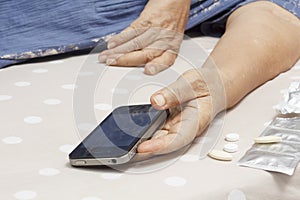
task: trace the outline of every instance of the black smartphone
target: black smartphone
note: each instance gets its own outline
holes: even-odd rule
[[[78,145],[69,155],[69,158],[71,165],[76,166],[110,165],[122,164],[127,162],[135,156],[138,144],[148,139],[159,129],[160,129],[166,120],[169,114],[169,110],[157,110],[152,107],[150,103],[143,105],[138,105],[122,106],[115,109]]]

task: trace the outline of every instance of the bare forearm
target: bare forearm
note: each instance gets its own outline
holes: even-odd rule
[[[226,32],[216,46],[210,57],[218,68],[225,88],[226,100],[226,108],[231,107],[241,100],[245,95],[260,85],[273,78],[282,72],[287,70],[299,59],[300,53],[300,20],[283,9],[271,3],[265,2],[259,2],[250,4],[239,9],[232,14],[228,20]],[[211,63],[208,62],[204,67],[210,67]]]

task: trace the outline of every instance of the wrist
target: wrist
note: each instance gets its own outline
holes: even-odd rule
[[[228,101],[227,103],[228,98],[226,88],[226,78],[225,80],[222,73],[213,60],[212,60],[210,56],[206,61],[201,68],[198,69],[202,76],[207,86],[208,91],[210,95],[211,96],[214,113],[215,115],[227,109]]]

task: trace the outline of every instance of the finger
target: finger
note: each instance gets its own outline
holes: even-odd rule
[[[190,70],[181,75],[177,80],[168,86],[158,91],[151,96],[150,100],[153,106],[157,109],[167,109],[169,108],[199,97],[209,96],[209,90],[206,83],[200,70],[194,69],[195,70]]]
[[[157,131],[153,134],[152,139],[161,137],[168,134],[168,130],[159,130]]]
[[[180,120],[173,124],[168,131],[168,134],[161,134],[160,137],[156,137],[150,140],[146,141],[139,145],[138,151],[142,153],[151,153],[155,155],[163,154],[172,152],[180,149],[192,143],[193,140],[202,133],[206,129],[213,118],[212,111],[212,106],[210,98],[205,97],[199,99],[193,100],[188,103],[180,114],[181,114]]]
[[[114,55],[108,57],[106,62],[110,64],[108,65],[115,66],[120,66],[131,67],[144,65],[149,62],[150,62],[158,56],[162,55],[163,54],[163,50],[157,49],[144,49],[146,50],[136,51],[130,52],[119,57]],[[122,55],[120,54],[115,54],[118,55]]]
[[[181,121],[181,114],[179,114],[170,119],[166,122],[162,129],[169,130],[173,128],[171,127],[173,127],[178,123]]]
[[[112,54],[117,54],[121,53],[123,54],[143,49],[149,46],[156,41],[160,33],[154,29],[149,29],[142,34],[114,48],[101,52],[101,54],[99,54],[99,60],[102,60],[102,57]]]
[[[170,51],[165,51],[162,55],[158,57],[153,59],[152,61],[148,62],[145,66],[145,74],[152,75],[154,75],[166,69],[172,65],[173,65],[177,56],[177,54]]]
[[[172,142],[176,136],[175,134],[168,134],[158,138],[154,138],[146,141],[142,143],[138,146],[138,152],[141,153],[157,153],[168,147],[171,142],[172,144]]]
[[[162,50],[170,50],[176,52],[178,52],[180,45],[181,41],[177,39],[179,37],[173,34],[174,31],[166,30],[158,28],[150,28],[136,37],[133,37],[135,33],[131,34],[132,38],[132,40],[129,40],[114,48],[104,51],[100,53],[98,59],[100,63],[106,62],[107,58],[109,55],[118,54],[123,54],[147,48],[150,48]],[[164,58],[163,61],[158,60],[158,62],[162,62],[168,64],[170,67],[170,61],[168,61],[170,58]],[[176,57],[175,55],[171,55],[171,62],[173,60],[172,65]],[[164,69],[166,68],[163,64],[159,67],[163,69],[157,69],[160,70]],[[149,74],[151,74],[150,71]]]
[[[123,59],[125,63],[126,63],[127,59],[128,59],[129,64],[126,64],[124,66],[135,66],[138,64],[130,64],[131,63],[136,63],[145,64],[156,57],[161,55],[164,51],[168,49],[168,45],[165,43],[161,41],[157,41],[152,44],[151,44],[147,47],[139,51],[143,51],[148,54],[144,56],[137,51],[139,53],[134,53],[135,51],[139,49],[140,48],[123,47],[123,45],[114,49],[105,51],[99,54],[98,59],[100,63],[108,63],[107,59],[111,59],[116,57],[116,55],[133,53],[128,56],[128,58]],[[127,43],[131,45],[131,47],[133,42],[135,41],[131,41]],[[117,61],[116,63],[111,65],[123,65],[121,64],[117,64]],[[146,40],[142,38],[143,39],[133,39],[136,40]],[[142,56],[142,59],[138,57],[135,56]],[[145,46],[141,44],[140,44],[141,46]],[[140,60],[145,60],[142,62]],[[137,44],[138,47],[139,45],[139,44]],[[139,60],[134,60],[137,59]]]
[[[168,130],[168,134],[153,138],[140,144],[138,148],[138,151],[142,153],[154,153],[155,155],[169,153],[178,150],[183,147],[189,144],[193,141],[196,136],[198,132],[199,122],[198,118],[191,114],[194,114],[192,110],[194,110],[192,108],[188,108],[188,109],[182,112],[182,117],[180,122],[175,124]]]
[[[111,66],[113,66],[117,59],[118,59],[125,54],[114,54],[112,55],[107,56],[106,61],[105,60],[106,65]]]
[[[118,34],[112,37],[108,42],[107,48],[110,49],[114,48],[130,40],[131,40],[139,35],[143,34],[149,27],[137,27],[133,25],[131,25]]]
[[[138,162],[149,159],[155,155],[151,153],[138,153],[133,157],[134,158],[130,160],[130,163]]]
[[[179,122],[180,122],[181,118],[181,114],[182,114],[180,110],[179,112],[175,113],[170,113],[170,114],[167,120],[161,129],[164,130],[168,130],[168,131]],[[171,110],[170,112],[172,112]]]

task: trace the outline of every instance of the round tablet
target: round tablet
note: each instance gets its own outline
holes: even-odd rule
[[[217,150],[211,150],[213,151],[209,152],[208,156],[210,156],[212,158],[223,161],[231,161],[233,158],[233,156],[229,153],[223,151]]]
[[[232,153],[237,152],[238,148],[238,145],[233,143],[227,143],[229,144],[225,144],[223,150],[229,153]]]
[[[228,133],[230,134],[226,134],[225,139],[226,140],[230,142],[235,142],[239,140],[239,134],[235,133]]]

